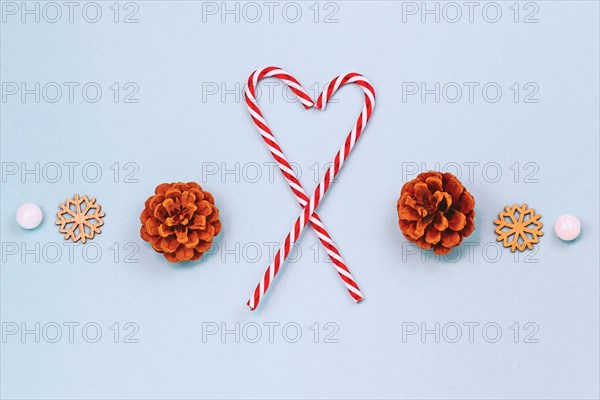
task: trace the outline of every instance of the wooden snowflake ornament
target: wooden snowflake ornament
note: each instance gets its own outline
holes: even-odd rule
[[[87,195],[80,197],[76,193],[72,199],[67,199],[65,203],[59,205],[60,210],[57,214],[58,219],[55,224],[60,225],[59,231],[65,234],[64,240],[72,239],[74,243],[80,240],[83,244],[88,239],[93,239],[96,233],[101,234],[100,228],[104,223],[102,219],[106,214],[100,212],[101,206],[95,203],[96,198],[89,199]]]
[[[526,249],[532,250],[534,244],[539,243],[539,237],[543,235],[541,229],[543,225],[540,220],[541,215],[535,213],[535,210],[527,207],[527,204],[518,205],[514,204],[511,208],[506,205],[504,211],[499,213],[499,218],[493,222],[497,225],[495,231],[498,236],[496,241],[502,241],[505,248],[510,246],[512,253],[517,249],[522,252]]]

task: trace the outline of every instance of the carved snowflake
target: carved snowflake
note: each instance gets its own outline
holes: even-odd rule
[[[96,198],[88,199],[87,195],[80,198],[77,193],[72,199],[67,199],[65,203],[60,205],[60,211],[57,213],[58,219],[55,224],[60,225],[59,231],[65,234],[65,240],[71,239],[75,242],[81,240],[83,244],[88,239],[93,239],[96,233],[101,234],[99,227],[103,225],[102,218],[106,215],[102,212],[100,212],[101,206],[95,203]]]
[[[502,241],[505,248],[510,246],[512,253],[517,249],[522,252],[527,248],[531,250],[534,244],[539,243],[539,237],[543,235],[541,229],[543,225],[540,220],[541,215],[535,213],[535,210],[527,207],[527,204],[518,205],[514,204],[511,208],[506,205],[504,211],[500,213],[498,219],[493,222],[497,225],[495,231],[498,236],[496,241]]]

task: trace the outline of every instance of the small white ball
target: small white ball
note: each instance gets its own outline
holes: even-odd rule
[[[22,228],[27,229],[32,229],[37,227],[42,221],[43,215],[41,208],[37,205],[33,203],[25,203],[19,207],[16,213],[16,218],[17,222]]]
[[[575,239],[579,236],[581,228],[580,221],[576,217],[572,215],[567,214],[559,217],[556,221],[554,227],[555,232],[557,236],[561,239],[566,241],[570,241]]]

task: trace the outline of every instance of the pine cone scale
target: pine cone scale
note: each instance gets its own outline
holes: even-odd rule
[[[465,215],[459,211],[454,211],[452,210],[449,212],[450,216],[447,216],[448,223],[448,227],[452,230],[455,231],[459,231],[463,229],[466,224],[466,219],[467,219]]]
[[[414,235],[420,237],[424,235],[426,229],[432,221],[433,220],[433,216],[428,216],[426,217],[421,219],[417,221],[415,230]]]
[[[429,204],[430,202],[431,193],[427,185],[428,184],[426,184],[422,182],[418,182],[414,187],[414,193],[415,198],[418,203]]]
[[[439,215],[438,213],[434,219],[434,226],[437,230],[442,231],[446,230],[448,228],[449,224],[448,220],[444,215],[440,213]]]
[[[446,183],[445,183],[444,187],[447,192],[452,198],[452,200],[456,203],[460,202],[459,201],[460,195],[461,195],[463,191],[463,187],[461,183],[454,177],[453,176],[448,178]]]
[[[442,179],[436,176],[430,176],[425,179],[425,183],[426,182],[429,189],[433,192],[437,191],[441,191],[443,187],[442,184]]]
[[[161,225],[160,221],[155,218],[150,218],[146,219],[145,227],[148,232],[150,235],[154,235],[158,234],[160,229]]]
[[[418,221],[421,217],[417,211],[414,208],[410,207],[406,207],[404,206],[399,209],[399,215],[401,219],[409,221]]]
[[[177,248],[178,247],[176,239],[173,237],[166,237],[160,239],[160,247],[163,252],[168,253],[173,253]]]
[[[443,246],[449,248],[451,248],[461,243],[461,236],[456,232],[447,230],[442,233],[441,237],[441,241]]]
[[[186,247],[191,248],[195,248],[198,244],[200,240],[197,233],[195,231],[191,231],[189,235],[188,236],[188,241],[185,245]]]
[[[441,233],[439,230],[432,226],[430,226],[427,230],[426,234],[425,239],[426,242],[432,244],[436,244],[440,241],[441,237]]]
[[[432,197],[433,199],[433,205],[438,209],[442,208],[446,209],[451,206],[452,202],[452,198],[451,195],[445,192],[439,191],[435,191]]]
[[[192,229],[204,229],[207,223],[206,216],[202,215],[197,215],[193,218],[191,226],[189,227]]]
[[[469,212],[474,209],[475,203],[475,201],[473,197],[469,192],[465,191],[461,194],[459,201],[460,205],[458,209],[461,212],[465,214]]]

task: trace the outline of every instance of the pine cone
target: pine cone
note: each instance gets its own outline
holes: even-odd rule
[[[214,199],[210,193],[203,191],[199,184],[192,182],[184,183],[178,182],[169,184],[164,183],[156,187],[155,194],[146,200],[144,209],[140,217],[142,225],[140,233],[143,240],[150,243],[155,251],[162,253],[167,260],[174,263],[189,260],[197,260],[211,247],[214,236],[218,235],[221,229],[218,210],[214,204]]]
[[[449,253],[452,248],[460,244],[464,237],[468,237],[474,230],[475,202],[473,196],[467,191],[456,177],[450,173],[431,172],[420,173],[415,179],[403,185],[397,205],[400,228],[407,239],[424,249],[433,249],[435,253],[441,255]]]

